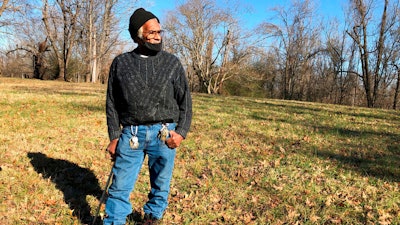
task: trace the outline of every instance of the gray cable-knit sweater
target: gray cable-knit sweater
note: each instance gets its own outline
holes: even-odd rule
[[[172,121],[177,123],[176,132],[185,137],[190,128],[192,116],[192,102],[190,92],[184,70],[178,58],[171,54],[161,50],[156,56],[152,56],[145,58],[133,52],[123,53],[115,58],[110,68],[107,93],[106,106],[106,111],[108,131],[110,140],[119,138],[121,131],[121,126],[150,124],[165,121]]]

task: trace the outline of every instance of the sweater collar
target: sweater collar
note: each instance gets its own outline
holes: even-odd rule
[[[153,60],[158,58],[162,56],[160,55],[163,55],[163,51],[158,52],[156,55],[152,56],[141,55],[135,52],[136,51],[131,51],[130,54],[135,58],[142,60]]]

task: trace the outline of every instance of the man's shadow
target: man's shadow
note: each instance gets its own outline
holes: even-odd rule
[[[32,165],[37,173],[42,174],[43,178],[49,179],[55,184],[57,188],[63,192],[65,201],[73,212],[73,215],[80,219],[83,224],[91,223],[94,218],[91,214],[91,208],[86,199],[86,196],[91,195],[95,197],[99,200],[102,194],[102,190],[100,186],[97,178],[92,171],[86,168],[83,168],[74,163],[70,162],[66,160],[49,158],[45,154],[37,152],[29,152],[28,156]]]

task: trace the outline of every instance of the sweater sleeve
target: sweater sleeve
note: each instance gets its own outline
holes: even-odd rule
[[[119,138],[121,131],[118,112],[117,111],[114,99],[114,87],[115,83],[114,78],[117,68],[117,60],[115,59],[111,65],[109,74],[107,91],[106,96],[106,114],[109,139],[112,140]]]
[[[180,67],[178,75],[175,81],[175,98],[177,102],[179,109],[179,119],[178,124],[176,130],[176,132],[183,136],[185,139],[191,125],[192,115],[192,100],[189,87],[188,82],[186,78],[185,72],[181,64]]]

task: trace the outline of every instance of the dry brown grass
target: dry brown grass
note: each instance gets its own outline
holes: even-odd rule
[[[163,224],[400,224],[400,197],[399,193],[400,171],[400,117],[398,112],[374,109],[358,108],[311,103],[262,99],[211,96],[194,94],[194,117],[191,132],[178,152],[170,202]],[[111,165],[103,150],[108,143],[105,119],[105,85],[0,78],[0,113],[1,185],[0,224],[82,224],[93,214],[98,204],[98,198],[106,181]],[[147,171],[144,167],[131,199],[134,209],[140,212],[148,191]]]

